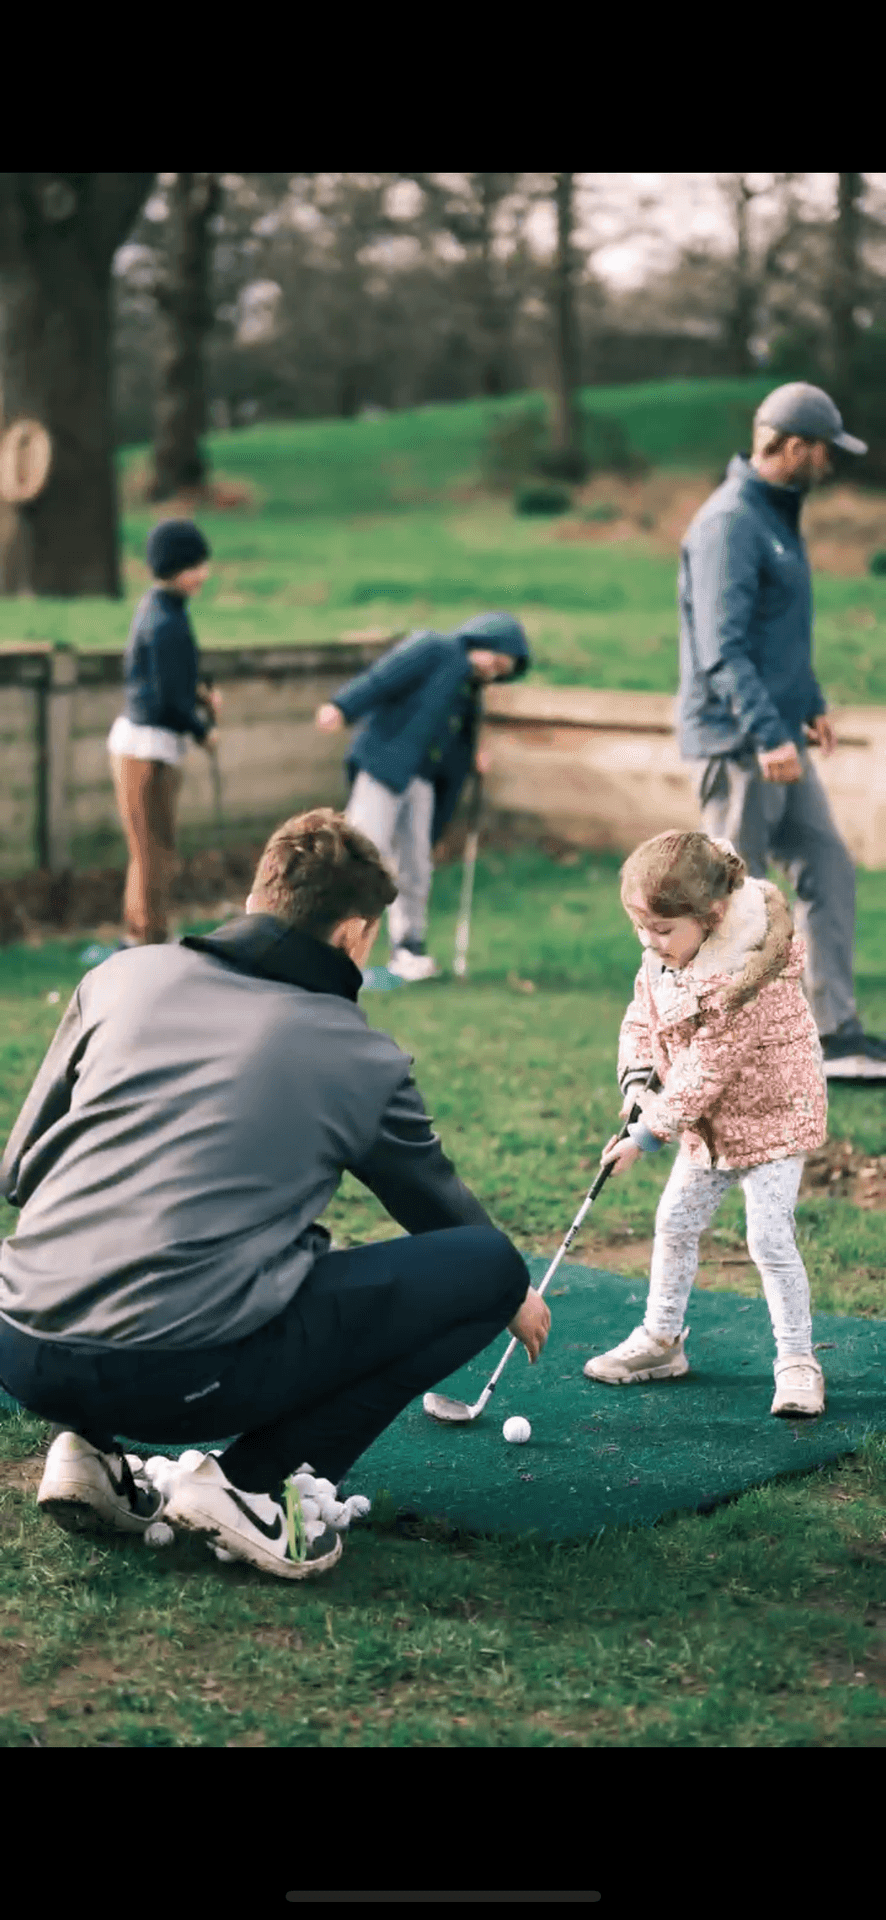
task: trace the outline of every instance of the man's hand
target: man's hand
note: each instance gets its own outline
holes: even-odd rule
[[[476,771],[479,775],[484,776],[488,773],[491,763],[491,756],[488,749],[481,749],[476,753],[475,760],[475,767]]]
[[[213,727],[204,737],[201,744],[206,751],[214,754],[217,750],[219,737],[218,730]]]
[[[623,1139],[613,1135],[601,1154],[601,1166],[612,1163],[612,1177],[616,1177],[630,1168],[641,1155],[641,1149],[635,1145],[627,1138]]]
[[[218,720],[223,702],[223,697],[220,691],[201,683],[198,696],[201,704],[211,712],[214,719]]]
[[[827,758],[835,749],[837,745],[836,732],[831,718],[825,714],[821,714],[812,721],[805,723],[804,729],[807,739],[813,744],[819,745]]]
[[[331,703],[327,703],[318,710],[315,719],[315,724],[323,731],[337,731],[342,729],[345,723],[344,716],[339,708]]]
[[[803,769],[796,746],[793,741],[789,741],[767,752],[759,752],[757,756],[763,778],[768,781],[787,784],[799,782],[803,777]]]
[[[534,1288],[530,1287],[520,1308],[508,1327],[508,1331],[522,1342],[527,1352],[531,1363],[535,1363],[542,1351],[547,1339],[551,1322],[550,1312],[543,1298]]]

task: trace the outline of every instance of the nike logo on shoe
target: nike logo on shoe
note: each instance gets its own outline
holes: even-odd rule
[[[114,1492],[118,1499],[127,1502],[133,1514],[142,1519],[148,1520],[158,1517],[163,1507],[163,1499],[155,1489],[139,1486],[135,1481],[125,1460],[121,1469],[116,1472],[111,1456],[104,1456],[107,1474]]]
[[[135,1484],[132,1478],[130,1469],[128,1478],[126,1462],[118,1469],[114,1463],[116,1456],[103,1456],[109,1480],[115,1495],[122,1500],[126,1500],[134,1508],[132,1495]],[[135,1488],[136,1496],[139,1489]]]
[[[276,1541],[282,1537],[283,1529],[283,1518],[282,1511],[278,1510],[273,1524],[263,1521],[239,1495],[233,1488],[229,1487],[226,1490],[230,1499],[237,1508],[264,1537],[270,1541]]]

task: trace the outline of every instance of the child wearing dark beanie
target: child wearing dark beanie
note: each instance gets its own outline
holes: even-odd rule
[[[187,611],[187,598],[202,586],[208,574],[209,546],[201,531],[190,521],[166,520],[152,530],[145,555],[155,581],[135,612],[125,655],[125,709],[115,722],[108,739],[118,805],[130,853],[123,908],[128,945],[156,944],[166,941],[169,886],[175,858],[176,811],[189,737],[213,751],[216,739],[214,728],[220,702],[218,694],[198,692],[198,650]]]

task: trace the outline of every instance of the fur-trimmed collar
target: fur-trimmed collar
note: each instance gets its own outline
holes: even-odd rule
[[[762,985],[782,972],[789,958],[794,929],[792,915],[778,887],[771,883],[748,878],[729,897],[726,911],[719,926],[706,938],[694,959],[679,971],[671,970],[647,950],[646,962],[659,1006],[680,1019],[696,1009],[700,998],[714,990],[724,1006],[738,1006],[752,998]]]

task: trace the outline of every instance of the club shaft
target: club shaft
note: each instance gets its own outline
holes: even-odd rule
[[[478,774],[476,781],[473,811],[474,821],[465,843],[464,869],[458,922],[455,939],[455,971],[461,975],[465,970],[470,928],[470,916],[474,877],[479,841],[479,826],[483,795],[482,780]]]
[[[474,874],[477,852],[477,836],[473,835],[467,844],[465,858],[465,868],[459,914],[459,920],[456,938],[457,950],[462,951],[466,949],[469,930],[469,916],[472,897]]]
[[[558,1266],[571,1244],[587,1212],[613,1170],[614,1163],[610,1162],[601,1169],[586,1197],[549,1269],[537,1290],[539,1296],[543,1295]],[[518,1342],[518,1338],[514,1336],[480,1398],[482,1403],[489,1397]],[[640,1118],[642,1110],[638,1102],[633,1108],[617,1139],[628,1138],[628,1128]],[[648,1077],[644,1091],[652,1090],[656,1077],[654,1069]]]

